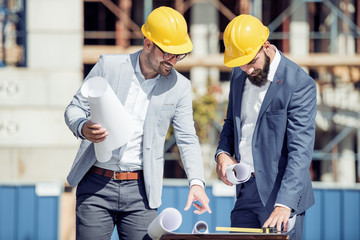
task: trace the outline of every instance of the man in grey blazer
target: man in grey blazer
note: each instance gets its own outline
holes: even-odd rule
[[[204,177],[200,146],[196,135],[192,113],[191,85],[189,80],[173,69],[176,62],[183,59],[193,48],[191,41],[187,33],[187,25],[182,15],[173,9],[166,7],[160,7],[151,12],[142,28],[144,36],[144,45],[141,51],[128,55],[102,55],[84,81],[95,76],[100,76],[106,79],[125,108],[131,115],[135,128],[135,132],[127,144],[113,151],[111,159],[107,162],[100,162],[95,158],[94,144],[103,141],[109,133],[99,124],[92,122],[88,103],[79,90],[65,111],[65,117],[66,123],[76,137],[81,138],[82,142],[67,179],[71,186],[77,186],[76,219],[76,233],[77,239],[110,239],[116,224],[120,239],[149,239],[147,232],[147,227],[157,215],[157,209],[161,204],[161,200],[164,165],[164,142],[170,123],[173,126],[182,161],[190,184],[190,188],[185,210],[189,209],[192,203],[197,209],[193,212],[200,214],[206,211],[210,212],[209,201],[204,189]],[[199,205],[193,201],[200,201]]]
[[[240,15],[232,20],[226,28],[224,34],[225,51],[224,58],[225,65],[233,67],[227,114],[220,138],[216,156],[218,177],[227,185],[232,185],[228,180],[226,174],[226,168],[230,165],[241,162],[249,166],[252,173],[250,179],[245,183],[236,185],[236,202],[231,215],[231,226],[236,227],[258,228],[263,227],[277,227],[278,231],[287,231],[291,239],[301,240],[303,222],[305,211],[314,204],[314,199],[309,170],[312,156],[315,134],[316,94],[316,86],[314,80],[299,67],[288,59],[274,46],[268,42],[269,30],[255,17],[248,15]],[[295,220],[295,226],[290,230],[288,226],[289,218]]]

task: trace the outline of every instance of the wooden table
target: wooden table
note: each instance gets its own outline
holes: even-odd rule
[[[198,234],[189,234],[176,233],[172,234],[164,235],[159,239],[162,240],[195,240],[199,239],[214,240],[284,240],[288,239],[288,236],[284,234],[272,234],[250,233],[220,233]]]

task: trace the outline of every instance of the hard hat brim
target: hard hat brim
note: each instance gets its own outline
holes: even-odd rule
[[[224,64],[228,67],[237,67],[245,65],[252,61],[262,46],[261,44],[260,46],[255,49],[251,54],[240,57],[235,58],[229,55],[229,53],[226,48],[225,50],[224,55]]]
[[[188,39],[185,44],[180,45],[176,46],[170,46],[164,45],[158,42],[153,42],[159,47],[165,52],[172,54],[183,54],[191,52],[193,48],[192,42]]]
[[[165,52],[172,54],[183,54],[191,52],[193,50],[193,46],[192,41],[191,41],[189,36],[187,36],[186,41],[184,44],[178,45],[165,45],[160,42],[154,40],[147,34],[145,29],[145,25],[143,25],[141,29],[142,32],[144,36],[153,42]]]

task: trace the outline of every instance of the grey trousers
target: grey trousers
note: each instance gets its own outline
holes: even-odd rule
[[[115,180],[89,172],[84,177],[78,185],[76,195],[76,240],[84,239],[88,240],[111,239],[112,234],[116,224],[120,240],[140,240],[151,239],[147,234],[147,228],[152,221],[157,217],[157,209],[151,209],[148,205],[147,198],[145,192],[144,182],[142,177],[138,180]]]

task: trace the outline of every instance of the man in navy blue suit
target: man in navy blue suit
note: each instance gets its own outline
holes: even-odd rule
[[[314,198],[309,169],[312,158],[315,134],[316,98],[316,86],[314,80],[297,65],[284,56],[277,48],[268,42],[269,30],[256,18],[249,15],[240,15],[232,20],[226,28],[224,34],[224,42],[225,46],[224,61],[225,65],[233,68],[227,113],[216,154],[218,178],[228,185],[232,185],[226,177],[226,167],[240,162],[248,165],[252,171],[251,177],[247,182],[236,185],[236,201],[231,216],[231,227],[257,228],[264,227],[276,227],[278,231],[287,232],[291,239],[301,240],[305,211],[314,204]],[[296,219],[294,227],[290,230],[288,226],[289,219]]]

